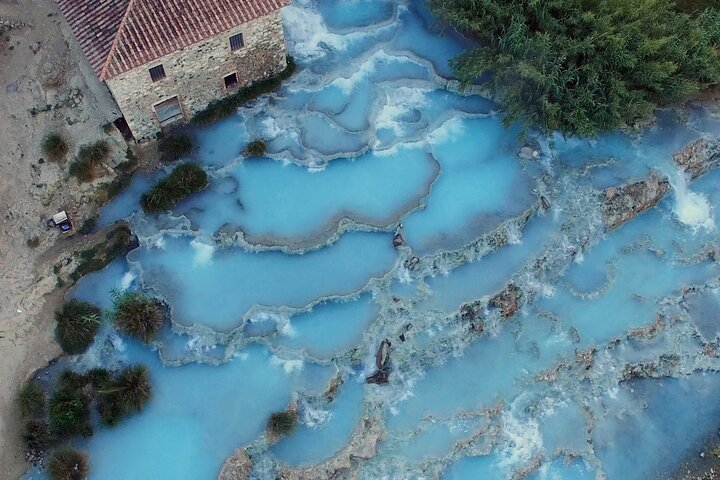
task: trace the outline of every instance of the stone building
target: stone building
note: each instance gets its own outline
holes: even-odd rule
[[[136,139],[148,138],[158,133],[162,127],[186,120],[205,108],[208,104],[258,80],[278,75],[286,66],[286,50],[280,10],[291,0],[57,0],[58,5],[95,73],[108,87],[124,116],[124,120]]]

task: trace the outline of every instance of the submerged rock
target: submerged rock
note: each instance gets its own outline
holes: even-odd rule
[[[373,374],[366,378],[366,382],[370,384],[387,384],[389,379],[390,372],[389,359],[391,343],[388,339],[384,339],[381,343],[376,354],[376,366],[377,370]]]
[[[247,480],[252,467],[252,461],[244,448],[238,448],[225,462],[216,480]]]
[[[675,163],[683,170],[690,174],[692,180],[706,173],[711,169],[720,165],[720,141],[710,141],[706,139],[699,139],[682,149],[673,156]]]
[[[503,317],[508,318],[514,315],[519,308],[522,297],[522,292],[518,286],[513,283],[510,283],[500,292],[490,299],[488,304],[490,307],[498,309]]]
[[[325,392],[325,398],[329,403],[333,402],[339,388],[344,382],[344,380],[340,374],[336,374],[330,381],[328,387]]]
[[[640,181],[605,189],[601,196],[603,215],[607,231],[613,230],[639,214],[655,206],[670,189],[669,181],[658,173],[654,171],[651,175]]]
[[[393,247],[397,248],[398,247],[403,245],[404,241],[403,237],[401,233],[396,233],[393,238]]]

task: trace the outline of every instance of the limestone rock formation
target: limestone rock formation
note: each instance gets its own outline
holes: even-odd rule
[[[682,149],[673,156],[675,163],[685,171],[689,173],[692,180],[706,173],[711,169],[720,165],[720,141],[710,141],[706,139],[699,139]]]
[[[244,448],[238,448],[231,457],[228,458],[222,468],[220,473],[217,478],[219,480],[247,480],[252,467],[252,461]]]
[[[601,195],[603,213],[607,231],[613,230],[644,211],[654,207],[670,189],[670,185],[667,179],[655,171],[651,175],[639,181],[615,187],[606,188]]]

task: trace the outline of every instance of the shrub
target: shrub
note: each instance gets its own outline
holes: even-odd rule
[[[194,149],[194,144],[190,135],[186,133],[179,133],[175,132],[164,136],[159,140],[158,148],[161,154],[161,162],[173,162],[189,154]]]
[[[106,141],[101,140],[90,145],[85,145],[81,147],[76,158],[70,165],[70,175],[74,176],[82,182],[88,182],[93,180],[95,176],[95,168],[107,159],[110,153],[110,148]]]
[[[291,57],[287,57],[287,67],[280,73],[276,76],[263,80],[254,83],[248,87],[242,88],[235,93],[222,99],[212,102],[203,110],[199,112],[192,118],[192,122],[198,125],[207,125],[231,115],[236,112],[239,106],[264,94],[269,93],[278,89],[283,81],[293,75],[296,69],[296,65]]]
[[[140,203],[144,211],[148,213],[152,213],[166,211],[191,194],[202,190],[206,188],[208,184],[208,177],[206,172],[200,167],[194,164],[184,164],[175,168],[170,175],[159,182],[150,190],[142,195]]]
[[[243,152],[243,155],[251,157],[259,157],[264,155],[266,151],[266,145],[264,141],[259,139],[251,142],[247,145]]]
[[[16,400],[20,411],[23,416],[30,417],[35,417],[40,416],[44,413],[45,407],[45,395],[42,389],[34,381],[29,381],[21,388],[17,395]]]
[[[278,412],[272,413],[269,419],[268,418],[267,428],[270,433],[277,436],[283,436],[288,435],[294,431],[298,422],[297,414],[293,412],[284,411],[282,412]]]
[[[50,161],[59,162],[64,160],[69,150],[68,144],[66,142],[58,133],[49,133],[43,140],[41,148],[43,153]]]
[[[52,433],[59,436],[69,436],[79,434],[84,436],[88,436],[92,435],[92,430],[89,423],[89,398],[82,392],[63,385],[58,388],[53,395],[49,403],[49,426]]]
[[[95,228],[97,224],[97,217],[88,217],[83,223],[80,229],[79,228],[77,232],[83,235],[87,235],[91,233]]]
[[[51,480],[83,480],[88,476],[89,470],[89,465],[87,455],[71,447],[63,447],[55,452],[52,457],[49,464],[49,472]]]
[[[152,390],[147,369],[144,365],[135,365],[125,369],[104,389],[100,391],[101,397],[98,406],[102,422],[110,426],[115,425],[124,417],[135,412],[140,412],[151,398]]]
[[[85,352],[93,341],[100,325],[100,310],[95,306],[89,303],[73,299],[65,303],[60,310],[55,312],[56,327],[55,332],[56,338],[64,352],[73,355]]]
[[[127,291],[121,294],[112,292],[114,308],[110,315],[116,328],[123,333],[141,340],[147,343],[154,338],[162,326],[164,319],[164,312],[160,303],[156,300],[142,293],[138,292]]]
[[[24,442],[28,451],[41,451],[46,449],[51,444],[52,440],[47,424],[43,421],[37,420],[31,420],[26,423],[22,436]]]
[[[40,244],[40,238],[37,236],[35,236],[30,238],[26,241],[26,245],[30,248],[34,249],[38,247]]]

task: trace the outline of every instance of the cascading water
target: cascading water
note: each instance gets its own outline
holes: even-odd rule
[[[148,364],[155,394],[147,409],[114,429],[100,427],[94,436],[77,442],[91,457],[91,479],[213,479],[236,448],[245,447],[252,458],[251,478],[323,478],[346,464],[356,479],[499,478],[642,480],[668,474],[720,424],[720,367],[716,292],[720,284],[712,211],[720,202],[720,172],[711,172],[688,187],[683,177],[672,178],[675,195],[608,234],[597,190],[646,176],[653,165],[701,135],[718,136],[720,122],[701,109],[691,109],[681,125],[669,111],[658,112],[658,122],[636,136],[616,132],[593,140],[537,137],[541,158],[519,159],[518,126],[505,127],[494,103],[472,91],[456,92],[447,61],[470,44],[452,31],[435,31],[433,18],[420,0],[301,0],[284,10],[288,47],[301,68],[279,91],[240,108],[238,115],[193,133],[199,146],[195,158],[210,174],[211,186],[165,214],[148,217],[138,210],[138,196],[166,172],[136,176],[128,190],[101,211],[101,225],[126,217],[142,242],[138,250],[81,280],[69,295],[109,308],[112,288],[146,289],[170,304],[174,322],[151,348],[118,336],[106,325],[88,354],[59,362],[75,370],[140,362]],[[295,401],[302,423],[294,434],[270,446],[264,434],[266,418]],[[389,341],[389,384],[369,385],[364,380],[378,369],[377,348]],[[238,153],[254,138],[266,138],[269,152],[263,159],[245,159]],[[31,469],[26,478],[43,478],[43,473]]]

